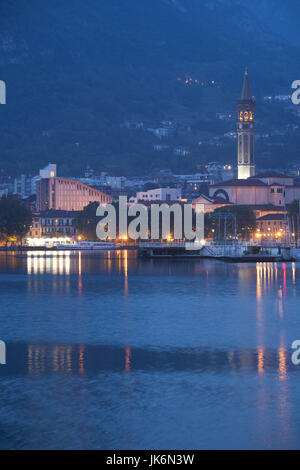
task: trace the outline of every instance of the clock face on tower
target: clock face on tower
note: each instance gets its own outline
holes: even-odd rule
[[[253,111],[240,111],[239,114],[239,121],[242,122],[253,122],[254,118],[254,114]]]

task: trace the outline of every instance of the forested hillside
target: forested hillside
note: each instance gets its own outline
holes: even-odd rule
[[[191,167],[207,158],[220,157],[212,150],[204,155],[196,146],[199,132],[214,131],[213,117],[218,110],[233,108],[240,89],[244,66],[248,65],[256,97],[279,90],[289,92],[290,83],[299,76],[299,48],[296,40],[298,16],[289,12],[298,7],[294,0],[282,2],[271,0],[256,3],[256,9],[239,0],[43,0],[11,0],[0,5],[0,79],[7,83],[7,105],[0,107],[1,128],[0,167],[2,174],[29,172],[50,161],[58,162],[60,174],[79,174],[88,163],[98,170],[110,170],[116,173],[138,173],[157,166],[173,168],[177,170]],[[145,127],[159,127],[160,121],[166,119],[191,128],[190,135],[173,135],[174,145],[189,145],[193,150],[190,161],[183,161],[170,151],[158,152],[153,151],[154,137]],[[144,129],[127,128],[125,122],[143,122]],[[279,6],[275,16],[269,17],[275,3]],[[192,78],[192,86],[186,86],[186,78]]]

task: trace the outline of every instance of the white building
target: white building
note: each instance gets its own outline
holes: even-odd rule
[[[274,99],[277,101],[282,101],[280,102],[289,101],[291,97],[290,95],[289,95],[275,95]]]
[[[18,177],[14,179],[14,185],[13,194],[19,195],[22,199],[26,198],[32,195],[36,194],[36,186],[38,179],[39,181],[39,176],[32,177],[23,174]]]
[[[170,130],[169,128],[148,128],[147,131],[152,133],[158,137],[160,138],[167,137],[169,136]]]
[[[135,204],[141,201],[149,202],[172,201],[181,201],[181,189],[171,188],[157,188],[159,189],[154,189],[143,192],[137,192],[135,197],[131,197],[129,201],[130,204]]]
[[[41,178],[55,178],[57,175],[57,168],[56,164],[53,164],[49,163],[45,168],[41,169],[39,173]]]
[[[8,188],[4,188],[6,189],[0,189],[0,198],[4,196],[5,197],[7,197],[9,193]]]
[[[109,175],[106,173],[101,173],[101,175],[94,175],[90,177],[76,179],[79,181],[83,183],[93,187],[96,186],[107,186],[113,189],[122,189],[125,187],[127,179],[123,176],[115,176]]]

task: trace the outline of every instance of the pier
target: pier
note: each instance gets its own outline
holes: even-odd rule
[[[232,262],[261,262],[284,261],[291,261],[300,260],[300,248],[296,248],[291,246],[265,245],[259,245],[245,242],[232,244],[228,245],[211,243],[199,244],[199,248],[190,242],[182,241],[167,242],[151,241],[139,243],[138,252],[139,258],[185,258],[214,259]]]

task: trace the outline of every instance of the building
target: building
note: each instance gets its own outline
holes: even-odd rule
[[[207,171],[202,172],[204,173],[196,173],[198,174],[188,176],[186,180],[186,190],[189,191],[199,191],[203,188],[203,184],[207,184],[211,183],[210,175],[209,175]]]
[[[71,237],[75,235],[76,231],[73,226],[73,222],[77,215],[78,215],[78,211],[51,210],[46,211],[42,211],[39,215],[39,219],[41,230],[41,236],[48,237],[54,234],[59,234],[63,236],[67,236]]]
[[[77,180],[92,187],[97,186],[103,186],[103,187],[107,186],[113,189],[124,189],[126,184],[126,177],[122,176],[116,176],[110,175],[104,172],[103,172],[99,175],[93,174],[92,176],[83,178],[80,178]]]
[[[53,178],[57,176],[57,168],[56,164],[53,164],[49,163],[46,167],[40,170],[40,178]]]
[[[286,205],[296,199],[300,199],[300,186],[296,184],[292,176],[286,175],[273,171],[268,171],[260,174],[256,174],[255,163],[254,144],[255,122],[255,101],[252,95],[250,87],[247,68],[246,68],[243,84],[241,96],[237,104],[238,117],[237,126],[238,140],[237,138],[238,172],[238,178],[228,179],[211,185],[209,191],[209,197],[213,200],[217,198],[223,198],[225,202],[238,205],[250,205],[256,213],[258,218],[272,213],[281,214],[285,211]]]
[[[41,226],[41,219],[39,214],[33,214],[32,220],[32,224],[29,231],[26,236],[28,237],[26,238],[40,238],[42,233]]]
[[[280,218],[286,210],[286,205],[290,203],[296,199],[300,199],[300,185],[296,183],[294,177],[274,171],[267,171],[256,175],[254,148],[255,116],[255,101],[251,93],[247,69],[245,72],[243,86],[241,96],[237,104],[238,116],[237,128],[238,136],[237,142],[238,168],[238,179],[234,178],[218,182],[210,186],[208,195],[211,202],[207,201],[213,209],[215,200],[223,199],[225,204],[248,205],[253,209],[258,219],[274,214]]]
[[[73,220],[78,216],[79,211],[50,210],[42,211],[43,212],[33,214],[32,224],[28,233],[27,234],[27,239],[39,239],[43,237],[52,237],[54,236],[71,237],[75,235],[76,231],[73,225]]]
[[[12,194],[14,190],[14,178],[10,176],[0,176],[0,198],[2,195],[7,196],[8,194]]]
[[[52,210],[80,211],[91,202],[98,202],[101,204],[111,203],[114,199],[112,197],[98,190],[88,186],[78,181],[57,177],[47,177],[40,179],[37,185],[37,201],[36,205],[38,211]]]
[[[230,205],[232,205],[232,203],[225,202],[224,199],[219,197],[213,198],[203,195],[201,195],[196,199],[192,201],[192,205],[193,209],[197,212],[202,211],[202,207],[204,207],[204,213],[209,213],[213,212],[217,209]]]
[[[181,200],[181,189],[171,188],[159,188],[157,189],[153,189],[143,192],[137,192],[135,197],[131,197],[129,201],[130,204],[135,204],[141,201],[144,202],[155,202],[159,203],[161,201],[171,201],[175,202]]]
[[[286,224],[285,219],[285,214],[268,214],[257,219],[257,238],[263,238],[271,240],[284,238],[285,233],[285,228]]]
[[[14,185],[13,194],[17,195],[24,199],[32,195],[36,194],[36,188],[37,182],[39,178],[38,176],[33,177],[22,174],[14,180]]]
[[[255,175],[254,139],[255,123],[255,101],[252,95],[248,78],[248,72],[246,68],[243,85],[240,99],[237,104],[238,114],[237,130],[238,138],[238,179],[246,179]]]
[[[49,163],[46,167],[40,170],[39,175],[34,176],[34,177],[23,174],[14,179],[13,194],[17,195],[24,199],[36,194],[37,192],[37,187],[38,183],[41,178],[45,178],[56,177],[56,164]]]
[[[253,211],[255,214],[257,220],[261,217],[271,214],[284,214],[285,212],[285,207],[275,206],[271,204],[264,204],[262,205],[249,205],[249,206]]]
[[[0,198],[3,197],[7,197],[9,193],[8,188],[4,188],[3,190],[0,186]]]
[[[163,128],[158,128],[156,129],[152,128],[148,128],[147,131],[152,133],[157,136],[157,137],[161,139],[165,137],[168,137],[170,133],[170,129],[166,127],[161,127]]]
[[[279,208],[284,209],[286,205],[296,199],[300,199],[300,186],[294,183],[294,178],[286,175],[275,172],[265,172],[245,180],[233,179],[228,181],[224,181],[210,186],[210,197],[222,197],[228,202],[240,205],[271,205]]]

